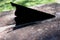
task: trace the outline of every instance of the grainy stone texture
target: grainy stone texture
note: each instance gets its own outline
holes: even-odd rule
[[[59,28],[58,21],[53,21],[53,22],[43,23],[43,24],[36,24],[36,25],[31,25],[26,27],[25,28],[17,29],[17,30],[13,31],[5,35],[3,38],[4,40],[51,40],[51,39],[54,39],[57,40],[60,39],[60,27]],[[54,37],[56,37],[54,38]],[[49,38],[51,38],[49,39]],[[56,38],[56,39],[55,38]]]
[[[60,40],[60,14],[58,19],[58,17],[57,17],[54,19],[50,21],[47,21],[42,23],[38,23],[34,25],[26,26],[26,27],[15,30],[12,30],[10,29],[12,29],[14,28],[11,28],[12,26],[11,27],[6,30],[1,32],[0,35],[0,40]],[[50,3],[52,4],[47,4],[40,6],[39,5],[37,6],[32,7],[32,8],[40,11],[40,10],[45,12],[50,13],[53,15],[57,16],[60,12],[59,13],[60,8],[59,10],[60,5],[59,7],[60,4],[54,3]],[[7,31],[10,30],[12,31]],[[57,6],[56,7],[56,5],[57,5]],[[58,13],[58,14],[57,15],[57,13]],[[7,24],[8,24],[8,23],[7,22]],[[6,25],[6,27],[7,27],[7,26]]]
[[[31,7],[31,8],[41,11],[51,14],[54,14],[56,11],[56,5],[59,5],[56,3],[50,3],[48,4],[44,5],[46,4],[44,4]]]
[[[8,11],[0,13],[0,27],[1,27],[13,24],[15,23],[14,18],[15,17],[14,12],[16,11],[11,10],[13,11]]]

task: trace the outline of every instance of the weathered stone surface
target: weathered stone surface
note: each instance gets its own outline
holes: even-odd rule
[[[15,17],[13,9],[12,11],[8,11],[0,13],[0,27],[7,26],[8,25],[15,24],[14,17]]]
[[[53,22],[47,22],[48,23],[36,24],[36,25],[30,25],[30,26],[27,26],[25,28],[21,28],[16,30],[9,33],[8,33],[3,37],[4,40],[59,40],[60,39],[60,26],[59,26],[60,24],[58,25],[58,21],[53,21]],[[59,23],[60,23],[60,22]],[[55,37],[55,38],[54,38]]]
[[[31,7],[31,8],[41,11],[48,13],[53,14],[56,12],[56,5],[59,5],[56,3],[50,3],[48,4],[44,5],[46,4],[44,4]]]
[[[60,15],[59,18],[57,19],[57,17],[54,19],[50,21],[46,21],[46,22],[40,23],[40,22],[34,25],[27,26],[23,28],[21,28],[16,30],[11,30],[11,29],[13,29],[13,28],[11,28],[12,26],[8,28],[7,30],[3,31],[0,33],[0,40],[60,40]],[[59,11],[59,4],[56,3],[47,4],[42,6],[34,6],[34,7],[32,7],[32,8],[40,11],[40,10],[45,12],[50,13],[57,16],[57,13],[60,13]],[[11,30],[11,31],[8,31],[8,30]],[[58,5],[57,7],[56,5]],[[9,29],[9,28],[11,28],[11,29]],[[3,20],[3,17],[2,20]],[[8,23],[7,23],[8,24]],[[6,25],[6,24],[5,25]],[[7,27],[7,26],[6,26]]]

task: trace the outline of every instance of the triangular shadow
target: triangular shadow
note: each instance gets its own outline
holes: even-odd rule
[[[11,5],[15,7],[16,7],[15,15],[16,15],[15,19],[16,23],[16,26],[19,25],[22,25],[22,26],[20,26],[20,28],[23,27],[23,25],[24,24],[29,23],[30,25],[32,21],[34,25],[34,22],[38,21],[42,21],[48,19],[56,17],[55,16],[44,12],[35,10],[30,8],[25,7],[21,5],[16,4],[11,2]],[[27,24],[27,25],[28,25],[29,24]],[[24,27],[25,27],[26,26],[24,26]],[[18,27],[18,28],[19,28],[19,27]]]

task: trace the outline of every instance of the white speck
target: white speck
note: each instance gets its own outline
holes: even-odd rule
[[[33,27],[30,29],[35,29]]]
[[[48,30],[48,28],[45,28],[45,30]]]
[[[45,30],[41,29],[36,30],[41,34],[44,32],[44,31]]]
[[[59,12],[57,13],[56,14],[56,18],[60,18],[60,12]]]
[[[40,29],[36,30],[38,31],[42,30]]]

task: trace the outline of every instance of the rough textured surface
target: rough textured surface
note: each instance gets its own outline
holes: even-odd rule
[[[49,20],[45,22],[41,23],[38,23],[34,25],[27,26],[23,28],[18,29],[13,31],[13,30],[10,29],[13,29],[11,28],[12,26],[6,30],[1,32],[0,35],[0,40],[60,40],[60,14],[58,19],[58,17],[57,17],[54,19],[50,21]],[[57,12],[59,15],[60,11],[59,13],[59,7],[60,7],[59,4],[55,3],[51,3],[53,4],[48,4],[40,6],[35,6],[31,8],[39,10],[50,13],[57,16]],[[7,31],[10,30],[12,30],[11,31]],[[56,6],[57,4],[58,6]],[[7,27],[7,26],[6,25],[6,27]]]
[[[59,40],[60,39],[60,27],[58,26],[58,21],[55,22],[54,20],[53,22],[47,22],[47,23],[43,23],[43,24],[36,24],[36,25],[31,25],[24,28],[18,29],[7,34],[3,37],[4,38],[4,40],[51,40],[51,39]],[[54,37],[56,37],[54,38]],[[50,39],[49,39],[50,38]],[[56,39],[55,38],[56,38]]]
[[[31,7],[31,8],[41,11],[46,12],[52,14],[54,14],[56,11],[56,5],[59,5],[56,3],[52,3],[48,4],[44,5],[44,4]]]
[[[14,16],[14,11],[12,10],[13,11],[8,11],[0,13],[0,27],[1,27],[13,24],[15,23],[14,19],[15,15]]]

